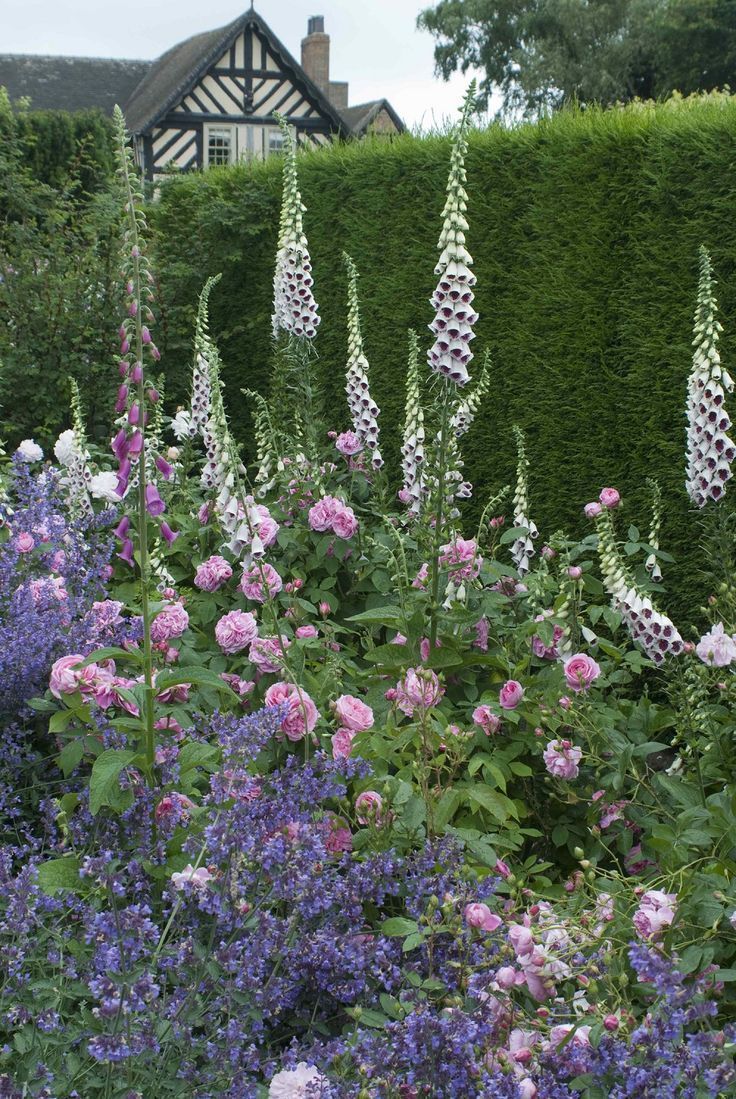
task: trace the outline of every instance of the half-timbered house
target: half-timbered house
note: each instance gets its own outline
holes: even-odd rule
[[[330,43],[321,15],[310,18],[298,63],[252,7],[225,27],[193,36],[152,62],[97,59],[0,55],[0,84],[6,87],[12,99],[28,96],[33,107],[71,110],[97,106],[109,113],[116,101],[122,105],[141,165],[149,179],[155,180],[174,169],[188,170],[232,163],[242,159],[267,157],[282,147],[276,115],[281,114],[294,126],[300,142],[322,144],[337,138],[360,137],[369,132],[394,133],[404,129],[401,120],[385,98],[349,107],[347,82],[331,80],[329,59]]]

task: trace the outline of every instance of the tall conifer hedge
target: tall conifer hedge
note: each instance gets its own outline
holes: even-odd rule
[[[685,398],[700,243],[712,252],[724,331],[721,346],[724,364],[736,374],[736,101],[724,96],[660,106],[557,114],[549,121],[508,130],[496,127],[471,135],[468,159],[469,244],[477,275],[476,371],[484,346],[492,351],[494,385],[463,448],[477,512],[488,495],[513,478],[515,458],[511,426],[520,423],[529,439],[531,513],[544,537],[562,526],[572,533],[585,530],[581,507],[606,484],[621,489],[628,519],[648,530],[647,476],[661,481],[665,507],[661,545],[678,559],[665,575],[673,600],[684,610],[698,564],[698,528],[684,490]],[[346,277],[340,254],[347,249],[359,267],[366,351],[372,367],[372,391],[380,406],[388,467],[398,470],[399,427],[403,408],[408,328],[426,332],[449,153],[449,139],[404,137],[388,141],[377,139],[302,155],[300,179],[322,323],[316,343],[330,424],[339,429],[349,424],[344,395]],[[242,385],[267,391],[271,366],[269,323],[281,169],[274,161],[172,179],[164,188],[155,216],[165,308],[167,396],[186,398],[196,296],[207,275],[224,272],[211,303],[212,331],[218,336],[226,366],[227,399],[236,435],[248,442],[251,421]]]

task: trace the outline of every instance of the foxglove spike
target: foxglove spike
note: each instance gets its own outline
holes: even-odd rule
[[[298,185],[296,158],[296,144],[292,130],[281,116],[276,115],[284,138],[283,192],[274,283],[274,299],[272,325],[274,340],[282,332],[307,339],[314,339],[319,323],[318,307],[312,292],[311,263],[302,218],[304,210]]]
[[[375,470],[382,468],[383,461],[379,448],[379,435],[378,418],[380,410],[371,397],[368,378],[369,363],[364,353],[361,329],[359,300],[357,287],[358,271],[350,255],[342,253],[348,274],[348,358],[345,389],[355,433],[366,448],[371,451],[371,464]]]

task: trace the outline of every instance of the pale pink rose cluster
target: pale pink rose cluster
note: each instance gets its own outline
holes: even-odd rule
[[[552,644],[547,646],[539,635],[535,635],[532,639],[532,649],[535,655],[541,659],[555,660],[559,654],[557,646],[564,634],[564,628],[556,624],[553,628]],[[535,621],[542,622],[546,620],[547,615],[541,614],[535,617]]]
[[[320,715],[313,701],[306,691],[292,683],[277,682],[271,685],[266,691],[264,700],[267,707],[286,706],[286,712],[280,726],[281,730],[288,740],[295,742],[302,740],[306,735],[312,732]]]
[[[549,741],[544,751],[543,757],[547,771],[555,777],[570,780],[576,778],[579,773],[579,764],[583,756],[582,749],[573,745],[570,740],[556,740]]]
[[[519,705],[524,695],[524,688],[518,681],[512,680],[507,680],[499,691],[499,703],[502,708],[508,710],[513,710]]]
[[[248,599],[261,603],[274,598],[283,588],[282,579],[274,567],[267,563],[261,562],[244,569],[240,585],[240,589]]]
[[[297,1063],[296,1068],[283,1070],[277,1073],[271,1080],[268,1093],[268,1099],[305,1099],[319,1096],[326,1079],[316,1068],[302,1061]]]
[[[490,908],[484,903],[480,902],[475,902],[466,905],[464,909],[464,917],[466,925],[472,929],[490,932],[495,931],[502,925],[502,921],[499,916],[491,912]]]
[[[351,756],[353,740],[358,733],[372,728],[374,721],[374,714],[372,708],[353,696],[349,695],[341,695],[332,706],[340,726],[332,736],[332,751],[334,759],[343,759]]]
[[[667,893],[657,890],[649,890],[642,895],[638,908],[632,919],[633,925],[640,938],[647,940],[658,938],[672,923],[675,917],[677,906],[677,893]]]
[[[215,638],[222,651],[228,654],[238,653],[252,644],[258,634],[258,627],[255,617],[249,612],[234,610],[220,618],[215,627]]]
[[[601,675],[601,669],[597,662],[586,654],[578,653],[565,660],[563,667],[566,683],[574,692],[579,693],[587,691],[595,680]]]
[[[474,724],[476,725],[488,736],[497,732],[501,725],[501,719],[487,704],[482,704],[475,708],[472,715]]]
[[[176,601],[168,604],[154,619],[151,628],[151,639],[154,643],[167,642],[181,636],[189,626],[189,617],[181,601]]]
[[[571,970],[564,958],[571,951],[572,943],[569,933],[560,923],[551,906],[545,901],[534,906],[535,916],[525,915],[522,923],[510,925],[508,932],[508,941],[514,952],[518,972],[511,966],[503,975],[503,983],[508,987],[524,982],[532,996],[539,1001],[545,1001],[556,994],[555,982],[571,976]]]
[[[222,557],[218,555],[213,555],[197,567],[194,579],[194,585],[201,590],[211,593],[216,591],[226,582],[232,578],[233,570],[229,563]]]
[[[337,498],[332,496],[325,496],[310,508],[308,518],[310,528],[317,532],[331,531],[338,537],[344,540],[348,540],[354,536],[358,529],[358,521],[355,516],[353,509]]]
[[[188,886],[197,891],[203,891],[207,889],[215,876],[205,867],[201,867],[195,868],[192,864],[188,864],[181,872],[172,873],[171,878],[172,883],[175,889],[179,891],[185,890]]]
[[[275,636],[259,637],[254,640],[250,647],[248,657],[250,662],[255,665],[260,674],[273,674],[278,672],[284,667],[285,653],[292,643],[286,635]]]
[[[335,446],[339,453],[346,457],[351,457],[359,453],[363,448],[363,443],[359,436],[353,431],[349,430],[338,435],[335,441]]]
[[[584,510],[586,517],[591,518],[597,518],[602,512],[604,508],[612,510],[620,506],[621,500],[620,494],[617,489],[609,487],[601,490],[598,501],[594,501],[585,505]]]
[[[399,708],[408,716],[413,716],[416,710],[422,713],[438,705],[445,692],[445,688],[441,684],[436,674],[432,670],[421,668],[410,668],[403,679],[396,686],[396,702]]]
[[[473,579],[479,575],[484,559],[479,555],[476,541],[472,539],[464,539],[458,537],[452,542],[440,547],[439,563],[448,570],[451,579],[456,583]]]
[[[723,667],[730,666],[736,659],[736,635],[732,636],[726,633],[723,624],[719,622],[712,627],[710,631],[701,638],[695,649],[696,654],[703,663],[713,667]]]

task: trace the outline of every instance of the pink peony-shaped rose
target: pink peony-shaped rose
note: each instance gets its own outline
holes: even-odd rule
[[[574,745],[568,740],[553,740],[548,743],[543,755],[544,760],[547,771],[555,777],[571,780],[577,777],[579,773],[579,764],[582,758],[582,749]]]
[[[433,671],[422,668],[408,670],[404,679],[397,684],[397,705],[407,716],[412,716],[415,710],[425,711],[437,705],[444,694],[444,689],[441,685],[437,676]]]
[[[587,518],[597,518],[602,512],[602,504],[596,500],[585,505],[584,512]]]
[[[567,570],[568,575],[571,579],[576,580],[580,579],[582,576],[582,568],[579,566],[570,566]]]
[[[363,825],[367,825],[371,823],[381,824],[381,812],[383,803],[380,795],[376,791],[367,790],[358,795],[355,801],[355,808],[358,822]]]
[[[489,907],[485,903],[477,902],[466,905],[464,911],[464,918],[467,925],[474,929],[492,932],[502,925],[502,921],[496,914],[492,913]]]
[[[599,501],[605,508],[612,509],[618,507],[621,501],[620,493],[614,488],[608,487],[602,489],[599,495]]]
[[[499,703],[501,707],[508,710],[512,710],[516,708],[522,700],[524,693],[524,689],[518,681],[512,680],[508,680],[504,684],[499,693]]]
[[[477,577],[483,564],[483,559],[478,553],[477,543],[471,539],[456,538],[453,542],[440,547],[439,563],[447,569],[452,580],[456,583]]]
[[[351,457],[358,453],[363,449],[363,445],[360,439],[354,432],[349,430],[338,435],[335,441],[335,446],[339,453],[346,457]]]
[[[174,888],[181,891],[189,885],[198,890],[203,890],[208,887],[213,878],[213,874],[205,867],[199,867],[196,869],[189,863],[182,872],[176,872],[171,875],[171,880]]]
[[[295,631],[295,635],[297,639],[305,640],[318,638],[319,632],[315,626],[311,625],[304,625],[299,627]]]
[[[325,1078],[316,1068],[302,1061],[297,1064],[295,1069],[287,1069],[276,1074],[271,1080],[267,1099],[306,1099],[320,1095]]]
[[[70,654],[55,661],[51,668],[49,686],[51,692],[56,698],[60,698],[64,694],[72,694],[78,689],[82,670],[79,666],[86,658],[79,654]]]
[[[597,662],[587,655],[579,652],[565,660],[563,667],[566,683],[573,691],[580,693],[588,690],[591,685],[601,674],[601,669]]]
[[[275,543],[279,529],[279,524],[272,517],[269,510],[265,505],[258,504],[253,507],[258,517],[257,525],[257,533],[265,550]]]
[[[348,758],[351,754],[352,750],[352,742],[357,734],[355,730],[348,728],[339,728],[333,735],[331,743],[333,758],[338,759]]]
[[[647,940],[659,937],[674,921],[677,905],[677,893],[667,893],[657,890],[649,890],[642,895],[639,906],[632,919],[633,925],[640,938]]]
[[[320,715],[313,701],[306,691],[294,684],[278,682],[271,685],[266,692],[264,700],[267,707],[275,707],[287,704],[288,708],[286,714],[281,723],[281,730],[289,740],[295,742],[303,739],[305,735],[312,732]]]
[[[215,636],[218,644],[224,653],[233,654],[239,652],[252,644],[258,633],[258,627],[255,617],[249,612],[234,610],[220,618],[215,627]]]
[[[348,540],[354,536],[358,529],[359,524],[351,507],[345,507],[334,516],[332,527],[333,532],[340,538],[344,540]]]
[[[213,592],[217,590],[232,577],[232,567],[222,556],[214,555],[198,566],[194,579],[195,586],[201,590],[208,592]]]
[[[472,715],[473,721],[487,736],[499,731],[501,720],[499,716],[494,713],[489,705],[483,704],[475,708]]]
[[[245,596],[251,600],[263,603],[272,598],[282,590],[283,584],[280,576],[273,566],[263,562],[243,571],[240,587]]]
[[[374,716],[372,708],[353,696],[349,695],[341,695],[335,702],[335,713],[342,726],[357,732],[366,731],[374,725]]]
[[[13,543],[14,547],[18,553],[28,553],[32,551],[35,545],[35,541],[32,534],[28,532],[20,532],[15,538]]]
[[[528,927],[522,924],[514,924],[509,927],[508,934],[508,938],[514,952],[518,958],[524,958],[533,953],[535,944],[532,932]]]
[[[181,602],[175,602],[168,605],[154,618],[151,628],[151,638],[154,643],[171,640],[180,636],[185,632],[189,624],[189,616]]]
[[[334,517],[344,508],[343,503],[335,497],[329,496],[325,496],[310,508],[308,518],[309,525],[312,530],[318,532],[324,532],[332,529]]]
[[[706,634],[699,641],[695,649],[696,654],[703,663],[713,667],[726,667],[733,663],[736,658],[736,644],[731,636],[726,633],[723,624],[719,622]]]
[[[291,645],[291,641],[284,634],[279,637],[274,636],[258,638],[251,645],[248,656],[250,662],[256,666],[261,674],[270,674],[278,672],[283,668],[285,660],[284,655],[285,651]]]

